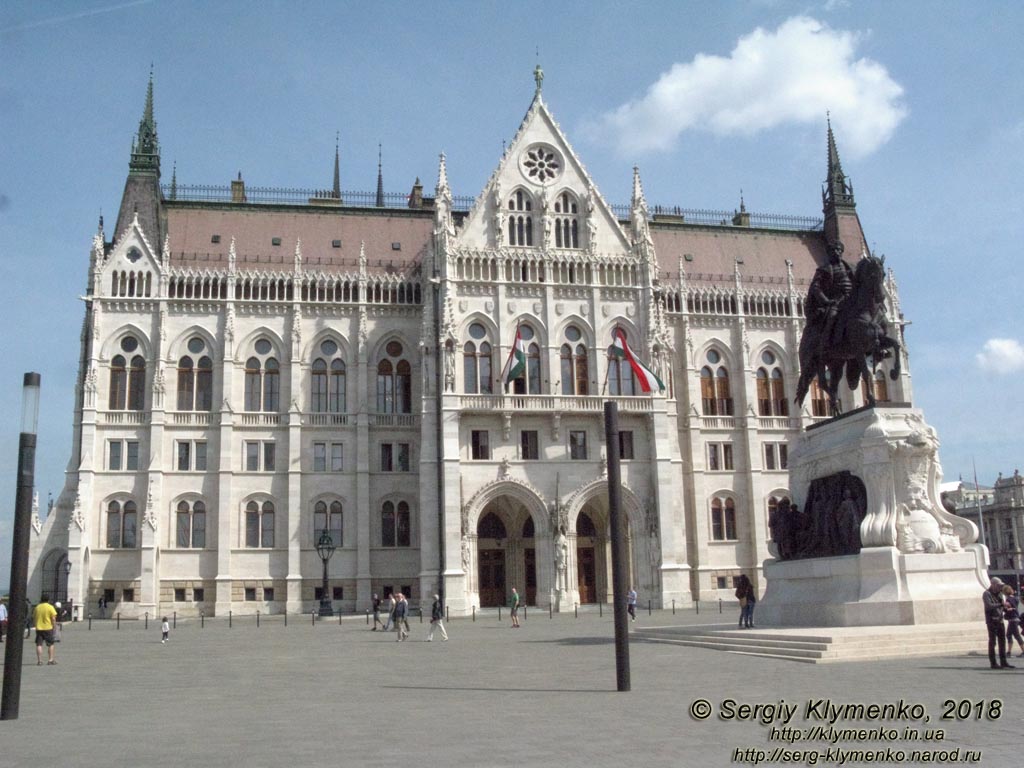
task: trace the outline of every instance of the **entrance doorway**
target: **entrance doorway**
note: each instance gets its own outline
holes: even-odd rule
[[[537,580],[536,573],[536,550],[532,548],[524,549],[524,561],[526,592],[525,596],[527,605],[536,605]]]
[[[577,550],[578,576],[579,599],[581,604],[592,604],[597,602],[596,558],[594,548],[589,546],[579,546]]]
[[[497,607],[505,604],[505,585],[506,581],[505,560],[505,551],[498,549],[479,550],[479,594],[481,607]]]

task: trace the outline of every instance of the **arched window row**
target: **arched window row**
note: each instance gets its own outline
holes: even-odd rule
[[[787,416],[789,412],[788,401],[786,397],[784,375],[780,364],[775,353],[770,350],[764,350],[761,354],[761,365],[755,373],[756,383],[756,395],[758,402],[758,415],[763,416]]]
[[[174,299],[227,299],[227,279],[219,277],[204,275],[184,275],[171,277],[168,283],[168,297]]]
[[[247,503],[244,514],[245,548],[273,548],[275,544],[275,510],[273,502],[268,500],[262,502],[254,500]]]
[[[718,290],[712,291],[697,291],[690,293],[687,297],[687,308],[690,313],[700,314],[731,315],[738,314],[736,295]]]
[[[702,405],[702,413],[706,416],[732,416],[734,412],[734,405],[731,390],[729,373],[722,361],[722,354],[714,349],[709,349],[705,357],[705,363],[700,371],[700,381]]]
[[[213,372],[212,351],[201,337],[196,336],[189,340],[186,348],[189,353],[179,358],[177,374],[177,410],[182,411],[211,411],[213,401]]]
[[[508,243],[513,246],[532,246],[534,242],[533,203],[529,194],[522,190],[518,190],[506,201],[509,213],[507,222],[508,232]]]
[[[464,392],[471,394],[492,394],[494,381],[493,368],[493,347],[486,341],[475,342],[467,341],[463,349],[464,371]]]
[[[270,301],[293,301],[293,283],[290,278],[280,277],[242,276],[236,278],[235,289],[235,300]]]
[[[176,547],[181,548],[187,548],[202,549],[206,547],[207,513],[205,503],[200,500],[192,501],[182,500],[176,506],[175,515]]]
[[[111,273],[111,296],[116,297],[152,297],[153,279],[152,273],[147,271],[118,270]]]
[[[140,354],[131,354],[139,349],[138,341],[132,336],[125,336],[120,343],[120,349],[127,354],[117,354],[111,359],[108,406],[110,410],[125,410],[140,411],[145,409],[145,395],[146,365],[145,360]]]
[[[715,541],[732,541],[737,540],[737,534],[735,500],[730,496],[716,496],[711,499],[710,507],[711,515],[711,538]]]
[[[248,358],[245,364],[245,383],[244,406],[246,412],[277,412],[280,407],[280,366],[276,358],[272,357],[261,359],[255,355]]]
[[[341,502],[336,500],[328,502],[322,500],[315,503],[313,517],[313,546],[316,546],[324,532],[328,533],[334,546],[339,547],[344,546],[343,531],[343,510]]]
[[[481,255],[464,256],[455,257],[455,271],[458,279],[480,281],[497,281],[502,278],[507,281],[544,283],[549,281],[556,284],[587,285],[594,283],[594,266],[587,262],[564,259],[549,259],[518,257],[504,259],[504,268],[498,258]]]
[[[411,522],[410,507],[408,503],[402,500],[396,503],[389,500],[384,502],[381,507],[381,547],[411,547]]]
[[[555,248],[579,248],[579,207],[576,198],[567,192],[563,192],[556,199],[554,205],[554,224]]]
[[[744,314],[751,316],[780,317],[790,317],[792,306],[788,296],[781,294],[744,294],[743,307]]]
[[[384,358],[379,361],[377,367],[377,413],[411,413],[412,387],[411,364],[404,357],[405,351],[401,342],[394,340],[386,344]]]

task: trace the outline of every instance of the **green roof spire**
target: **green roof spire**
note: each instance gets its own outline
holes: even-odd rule
[[[848,182],[842,169],[835,140],[830,121],[830,116],[827,112],[827,127],[828,161],[827,176],[823,193],[823,202],[826,208],[830,206],[844,206],[853,207],[855,204],[852,185]]]
[[[155,172],[159,176],[159,146],[153,107],[153,73],[151,67],[143,116],[139,124],[138,132],[133,141],[130,171],[144,171]]]

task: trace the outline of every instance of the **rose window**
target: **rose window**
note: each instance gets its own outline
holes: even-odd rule
[[[529,179],[542,184],[552,180],[561,172],[561,160],[554,151],[543,146],[536,146],[527,150],[522,159],[523,171]]]

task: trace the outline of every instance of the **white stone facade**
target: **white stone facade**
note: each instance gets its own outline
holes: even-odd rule
[[[793,407],[804,293],[831,232],[860,232],[855,213],[826,215],[824,230],[752,226],[744,210],[729,223],[692,223],[683,215],[649,211],[636,171],[628,221],[607,204],[549,112],[538,90],[520,129],[470,210],[454,210],[443,156],[433,204],[385,211],[317,199],[298,207],[235,202],[211,203],[165,194],[153,216],[125,216],[109,243],[100,231],[92,249],[74,435],[66,486],[52,513],[34,528],[29,595],[56,590],[94,614],[100,596],[123,615],[308,611],[316,607],[322,567],[316,552],[318,503],[341,506],[338,547],[328,567],[335,609],[362,612],[374,593],[404,590],[422,605],[441,589],[452,614],[505,602],[513,586],[533,605],[569,611],[576,604],[612,600],[602,402],[615,396],[620,412],[623,499],[630,537],[630,578],[643,601],[662,606],[732,596],[732,578],[745,571],[758,583],[767,548],[768,503],[790,493],[784,450],[788,439],[816,418]],[[636,383],[607,353],[616,327],[667,384],[664,393],[630,394]],[[506,388],[500,375],[519,327],[530,355],[525,377]],[[911,401],[906,359],[900,380],[888,384],[888,400]],[[894,281],[889,280],[891,323],[901,323]],[[861,403],[859,394],[845,393],[847,408]],[[61,582],[65,559],[72,563],[68,584]]]

